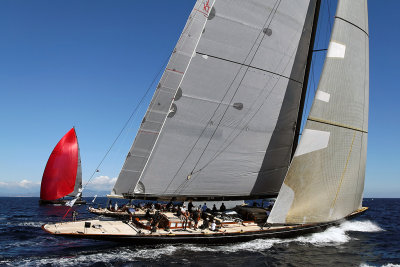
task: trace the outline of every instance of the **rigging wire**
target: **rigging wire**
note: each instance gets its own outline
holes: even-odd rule
[[[214,155],[211,160],[210,160],[202,167],[195,172],[196,174],[204,169],[210,164],[221,154],[225,151],[248,126],[249,124],[258,113],[264,105],[276,87],[280,79],[277,79],[270,92],[266,95],[261,104],[247,122],[234,137],[223,149],[214,154]],[[290,61],[289,60],[286,64],[285,68],[289,65]],[[293,55],[292,53],[291,57],[292,59]],[[227,139],[231,138],[229,136]],[[293,53],[295,52],[294,50]]]
[[[189,16],[189,21],[185,26],[177,42],[179,44],[180,41],[184,42],[186,40],[182,40],[185,36],[186,32],[188,32],[192,25],[194,20],[198,14],[200,12],[194,12],[195,11],[197,10],[196,5],[195,7],[192,11]],[[129,190],[129,192],[136,187],[139,182],[141,178],[141,176],[140,176],[137,182],[130,185],[128,192]],[[155,105],[155,101],[153,104],[149,106],[148,110],[151,110]],[[169,63],[167,58],[167,60],[162,68],[159,73],[163,70],[164,66]],[[175,53],[176,49],[176,45],[172,52],[173,53]],[[188,33],[189,37],[191,36]],[[201,4],[199,1],[199,5]],[[156,92],[157,94],[157,90],[156,88]],[[194,15],[193,16],[193,11],[194,13]]]
[[[220,148],[214,155],[204,166],[200,168],[195,172],[193,174],[197,173],[203,170],[224,152],[236,139],[248,126],[264,105],[269,98],[272,93],[275,89],[279,81],[279,77],[275,83],[265,97],[262,99],[261,104],[256,110],[254,114],[249,118],[243,127],[239,129],[239,126],[233,130],[226,139],[227,140],[229,140],[234,133],[235,130],[240,130],[228,143],[225,141],[220,147]],[[249,111],[242,118],[238,124],[241,124],[244,120],[244,119],[250,112],[254,106],[256,102],[255,100],[251,106],[250,105]],[[256,100],[259,100],[263,92],[263,90],[256,96]],[[296,51],[297,50],[293,50],[291,55],[290,58],[293,58]],[[290,62],[290,60],[285,63],[286,64],[283,69],[286,69]],[[267,87],[271,80],[272,79],[269,79],[264,87],[265,88]],[[283,58],[281,58],[281,60],[278,65],[277,69],[282,62],[283,62]],[[271,78],[273,77],[272,75]]]
[[[175,51],[173,49],[173,52],[169,53],[168,57],[167,57],[157,73],[143,95],[139,102],[134,109],[117,136],[97,166],[87,182],[85,184],[80,191],[80,193],[84,190],[94,176],[99,170],[99,168],[108,155],[111,150],[114,146],[121,135],[128,125],[131,120],[138,110],[139,108],[142,104],[159,76],[166,66],[170,58],[172,53]],[[189,26],[184,28],[183,32],[178,40],[179,41],[187,30]],[[71,209],[74,202],[73,202],[71,206],[63,217],[64,219]],[[78,198],[76,197],[75,201]]]
[[[222,99],[218,104],[218,105],[206,126],[204,127],[202,132],[191,149],[173,178],[168,185],[164,191],[165,192],[169,187],[183,166],[185,162],[194,149],[203,134],[212,120],[223,101],[232,87],[234,82],[238,76],[244,66],[245,68],[245,72],[242,77],[237,87],[223,113],[219,121],[201,154],[188,177],[192,175],[194,171],[201,159],[209,145],[212,139],[215,134],[232,102],[242,83],[250,67],[250,65],[253,61],[266,35],[262,35],[263,31],[267,24],[272,14],[272,17],[270,23],[269,21],[268,28],[272,22],[274,17],[281,2],[281,0],[277,0],[273,7],[264,24],[261,31],[259,33],[249,52],[244,60],[244,64],[251,54],[252,50],[256,45],[259,38],[261,35],[261,39],[251,59],[249,64],[245,65],[241,65],[240,69],[237,72],[234,78],[228,87]],[[182,187],[187,183],[189,179],[186,179],[175,191],[175,192],[179,191],[181,187]]]
[[[201,159],[209,145],[211,141],[222,121],[231,104],[239,89],[250,67],[250,65],[253,61],[266,35],[262,35],[261,38],[260,42],[257,47],[255,52],[250,61],[250,62],[246,68],[245,72],[242,77],[234,93],[225,109],[219,122],[215,128],[214,131],[208,141],[200,156],[192,170],[192,174],[194,171]],[[269,27],[278,9],[281,2],[281,0],[279,0],[279,2],[274,11],[270,22],[269,21],[268,27]],[[263,26],[264,29],[268,21],[268,19]]]
[[[154,77],[152,81],[141,98],[140,100],[131,113],[129,117],[120,131],[117,136],[114,140],[101,160],[88,180],[83,187],[82,190],[89,184],[94,175],[98,172],[99,168],[108,155],[111,150],[112,149],[119,138],[128,125],[132,118],[136,113],[146,98],[147,96],[160,74],[164,69],[170,57],[170,53],[167,58],[162,65]]]
[[[261,102],[263,102],[262,103],[251,117],[235,136],[230,140],[228,144],[223,143],[221,146],[222,148],[225,144],[224,148],[216,152],[212,158],[202,167],[197,171],[194,173],[197,173],[203,170],[224,152],[236,139],[248,126],[249,124],[254,118],[265,104],[266,104],[269,97],[275,89],[280,79],[278,78],[272,88]],[[187,184],[183,186],[182,190],[186,189],[196,177],[193,177]],[[287,61],[285,67],[282,69],[286,69],[290,62],[290,61],[291,60]],[[294,50],[289,58],[293,58],[294,54],[297,50]],[[226,138],[227,140],[231,137],[234,132],[233,130],[230,135]],[[258,100],[261,95],[260,93],[256,98],[257,98]],[[282,58],[279,64],[282,63],[283,59],[284,58]],[[267,86],[270,80],[269,80],[265,86]],[[253,107],[255,103],[256,102],[254,102],[251,107]],[[243,117],[240,123],[243,121],[244,117]],[[245,116],[249,114],[247,112],[247,114]]]
[[[217,107],[214,111],[210,118],[211,119],[207,122],[199,136],[187,154],[185,158],[168,185],[164,191],[165,192],[167,191],[169,187],[175,179],[185,163],[188,158],[193,151],[200,139],[203,135],[209,125],[211,124],[212,120],[217,112],[219,108],[224,101],[223,101],[229,92],[240,72],[244,66],[245,63],[249,57],[259,38],[262,33],[262,29],[258,35],[251,47],[249,52],[246,56],[242,64],[237,72],[234,77],[232,81],[229,85]],[[276,4],[276,3],[281,0],[277,0],[272,9],[270,14],[269,14],[263,27],[264,29],[274,9]],[[228,106],[229,108],[230,104],[229,102]]]

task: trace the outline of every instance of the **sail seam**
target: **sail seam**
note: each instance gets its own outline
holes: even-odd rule
[[[364,32],[369,38],[369,34],[363,29],[357,25],[343,18],[336,16],[334,17],[350,24]]]
[[[308,120],[311,121],[326,124],[339,127],[353,130],[365,133],[367,133],[369,132],[362,129],[358,128],[343,124],[329,121],[313,117],[309,117]]]
[[[253,69],[259,70],[265,72],[282,77],[300,84],[304,84],[303,83],[299,81],[283,75],[278,73],[260,68],[252,66],[251,65],[238,62],[223,58],[207,54],[195,51],[197,52],[195,53],[203,56],[204,55],[213,58],[236,64],[239,65]]]

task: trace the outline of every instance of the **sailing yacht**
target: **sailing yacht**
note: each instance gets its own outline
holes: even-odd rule
[[[147,227],[151,223],[140,216],[131,221],[101,221],[97,220],[47,224],[42,227],[46,232],[62,236],[148,243],[183,242],[240,241],[263,237],[283,237],[314,232],[361,214],[367,210],[362,204],[365,171],[368,125],[369,63],[368,13],[366,0],[339,0],[326,58],[315,97],[299,142],[298,142],[321,0],[197,0],[162,76],[114,187],[109,197],[132,199],[193,201],[254,199],[276,197],[276,201],[267,220],[260,223],[257,218],[226,221],[210,216],[221,227],[216,231],[205,229],[184,229],[184,224],[174,213],[166,212],[158,216],[160,223],[156,229]]]
[[[75,204],[85,204],[85,201],[80,199],[82,186],[82,172],[79,146],[75,129],[73,128],[66,133],[53,150],[49,158],[44,171],[41,183],[41,187],[39,204],[43,205],[46,204],[59,204],[63,205],[68,203],[69,200],[63,197],[71,197],[70,201],[74,201]],[[79,198],[76,200],[72,200],[72,198]]]

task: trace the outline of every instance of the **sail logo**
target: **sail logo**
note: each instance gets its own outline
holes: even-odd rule
[[[209,13],[210,8],[209,1],[209,0],[206,1],[208,2],[204,3],[204,5],[203,10],[207,13]]]

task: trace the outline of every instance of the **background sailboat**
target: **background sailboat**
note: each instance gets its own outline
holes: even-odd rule
[[[82,172],[80,155],[78,142],[75,129],[73,128],[67,132],[54,148],[49,158],[44,171],[41,184],[40,199],[40,204],[64,204],[68,201],[64,198],[65,196],[76,197],[81,194],[82,184]],[[84,204],[85,202],[79,199],[75,204]]]

